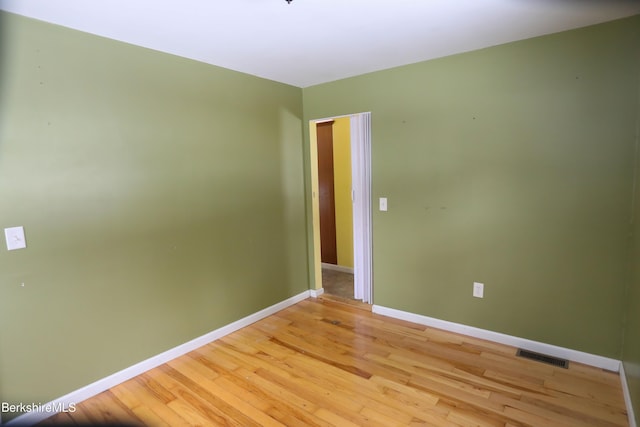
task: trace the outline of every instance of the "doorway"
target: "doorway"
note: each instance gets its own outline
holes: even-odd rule
[[[352,273],[353,287],[350,291],[353,298],[371,304],[373,300],[372,272],[370,171],[371,121],[369,112],[321,119],[310,120],[310,140],[313,222],[314,274],[317,291],[322,287],[324,270],[327,277],[331,276],[343,282],[348,279],[348,273]],[[350,180],[348,189],[344,189],[344,171],[339,164],[329,164],[329,173],[326,166],[333,161],[331,142],[335,122],[343,123],[347,121],[347,138],[350,142],[347,155],[348,161],[347,170]],[[334,156],[338,163],[345,161],[344,147],[340,147],[342,154]],[[327,181],[327,173],[331,176],[335,171],[338,184],[332,183],[332,176]],[[341,203],[348,206],[348,218],[344,219],[346,208],[339,208]],[[345,244],[344,230],[347,229],[349,244]],[[338,240],[336,255],[331,254],[336,244],[333,240]],[[329,225],[322,228],[321,223],[325,223],[329,217]],[[330,229],[337,224],[337,232]],[[323,238],[322,233],[329,234],[327,239]],[[336,203],[340,212],[336,214]],[[332,239],[331,233],[338,237]],[[324,201],[321,205],[321,197]]]

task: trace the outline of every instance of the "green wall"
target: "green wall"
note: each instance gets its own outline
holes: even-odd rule
[[[610,357],[620,358],[625,285],[628,279],[628,244],[638,92],[640,16],[614,22],[532,39],[364,75],[303,89],[305,120],[366,111],[372,112],[372,166],[374,303],[393,308]],[[485,299],[472,298],[473,281],[485,282]],[[378,197],[388,197],[388,213],[376,210]]]
[[[638,126],[636,134],[636,170],[634,200],[633,231],[633,237],[631,246],[632,276],[626,296],[627,305],[626,310],[623,351],[622,358],[627,381],[635,412],[636,423],[640,425],[640,172],[638,168],[640,164],[640,77],[638,87],[638,115],[637,120]]]
[[[47,402],[129,366],[308,289],[302,150],[302,96],[301,89],[12,15],[0,13],[0,228],[24,225],[28,249],[8,252],[2,239],[0,251],[0,402]]]

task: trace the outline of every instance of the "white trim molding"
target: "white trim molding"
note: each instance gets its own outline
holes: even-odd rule
[[[308,298],[312,292],[308,290],[299,294],[224,326],[164,352],[138,363],[47,403],[41,406],[48,408],[68,408],[82,401],[92,397],[136,376],[216,340]],[[56,411],[49,412],[41,411],[31,411],[23,414],[7,422],[5,426],[27,426],[36,424],[51,416],[55,415]]]
[[[310,296],[313,298],[317,298],[324,293],[324,289],[323,288],[319,288],[319,289],[310,290]]]
[[[629,426],[632,427],[637,427],[633,406],[624,366],[624,363],[620,363],[620,376],[625,404],[627,410]]]
[[[470,336],[503,344],[576,362],[585,364],[614,372],[619,372],[621,368],[621,362],[618,360],[571,349],[548,344],[465,325],[399,310],[377,305],[373,305],[371,310],[375,313],[435,328]]]

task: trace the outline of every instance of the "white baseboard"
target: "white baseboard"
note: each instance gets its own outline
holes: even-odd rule
[[[309,291],[311,297],[316,298],[323,294],[324,293],[324,289],[322,288],[318,288],[320,289],[311,290]]]
[[[332,270],[343,272],[347,273],[354,274],[354,268],[327,263],[321,263],[322,268]]]
[[[628,415],[629,427],[637,427],[637,424],[635,420],[634,410],[626,377],[626,375],[623,362],[620,365],[620,376],[623,392],[626,407]]]
[[[619,360],[570,349],[491,331],[421,315],[385,307],[377,305],[373,305],[372,310],[375,313],[428,326],[491,341],[548,355],[581,363],[619,373],[621,364]]]
[[[122,370],[54,400],[41,406],[45,408],[69,408],[69,405],[78,403],[105,391],[125,381],[207,344],[299,302],[311,296],[308,290],[301,293],[206,334],[152,357]],[[48,412],[44,411],[33,411],[25,413],[7,422],[5,426],[28,426],[33,425],[55,414],[56,410]]]

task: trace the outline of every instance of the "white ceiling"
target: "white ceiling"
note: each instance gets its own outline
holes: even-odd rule
[[[640,0],[294,0],[289,4],[283,0],[0,0],[0,9],[106,37],[247,73],[300,87],[304,87],[360,74],[607,21],[640,13]]]

